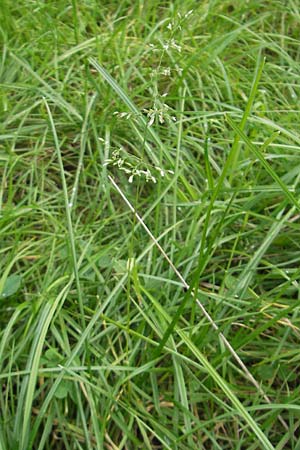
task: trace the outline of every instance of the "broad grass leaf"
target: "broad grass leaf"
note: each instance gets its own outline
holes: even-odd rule
[[[0,295],[0,298],[6,298],[11,296],[15,294],[19,289],[21,285],[22,276],[15,274],[11,274],[13,275],[8,276],[6,280],[2,291]]]

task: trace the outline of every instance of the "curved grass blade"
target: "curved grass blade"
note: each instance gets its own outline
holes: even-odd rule
[[[250,140],[242,130],[235,123],[231,118],[231,117],[227,115],[227,120],[230,125],[235,132],[240,136],[248,147],[260,162],[267,172],[279,186],[286,197],[300,212],[300,207],[299,203],[291,191],[287,187],[285,184],[272,168],[266,160],[260,151],[255,147]]]

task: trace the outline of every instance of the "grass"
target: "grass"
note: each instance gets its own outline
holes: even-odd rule
[[[299,227],[300,136],[298,131],[299,113],[300,6],[296,0],[262,2],[233,0],[104,2],[88,1],[32,2],[3,0],[0,12],[1,55],[0,60],[0,209],[1,250],[0,267],[0,450],[202,449],[299,449],[300,404],[299,375],[299,270],[300,252]]]

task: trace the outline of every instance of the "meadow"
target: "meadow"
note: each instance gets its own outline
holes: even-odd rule
[[[153,450],[212,450],[300,449],[299,323],[300,227],[300,135],[299,131],[300,91],[300,4],[298,0],[172,0],[81,0],[0,0],[0,253],[0,450]]]

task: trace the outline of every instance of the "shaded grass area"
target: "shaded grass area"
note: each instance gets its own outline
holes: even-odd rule
[[[1,7],[0,122],[1,215],[0,342],[0,449],[217,449],[298,448],[300,418],[298,377],[299,367],[299,172],[299,30],[300,9],[297,1],[170,1],[103,2],[89,1],[29,2],[4,0]],[[186,286],[158,248],[158,243],[184,279]],[[130,210],[124,198],[135,208],[141,220]],[[142,221],[154,235],[156,242],[142,225]],[[109,180],[111,176],[124,197]]]

